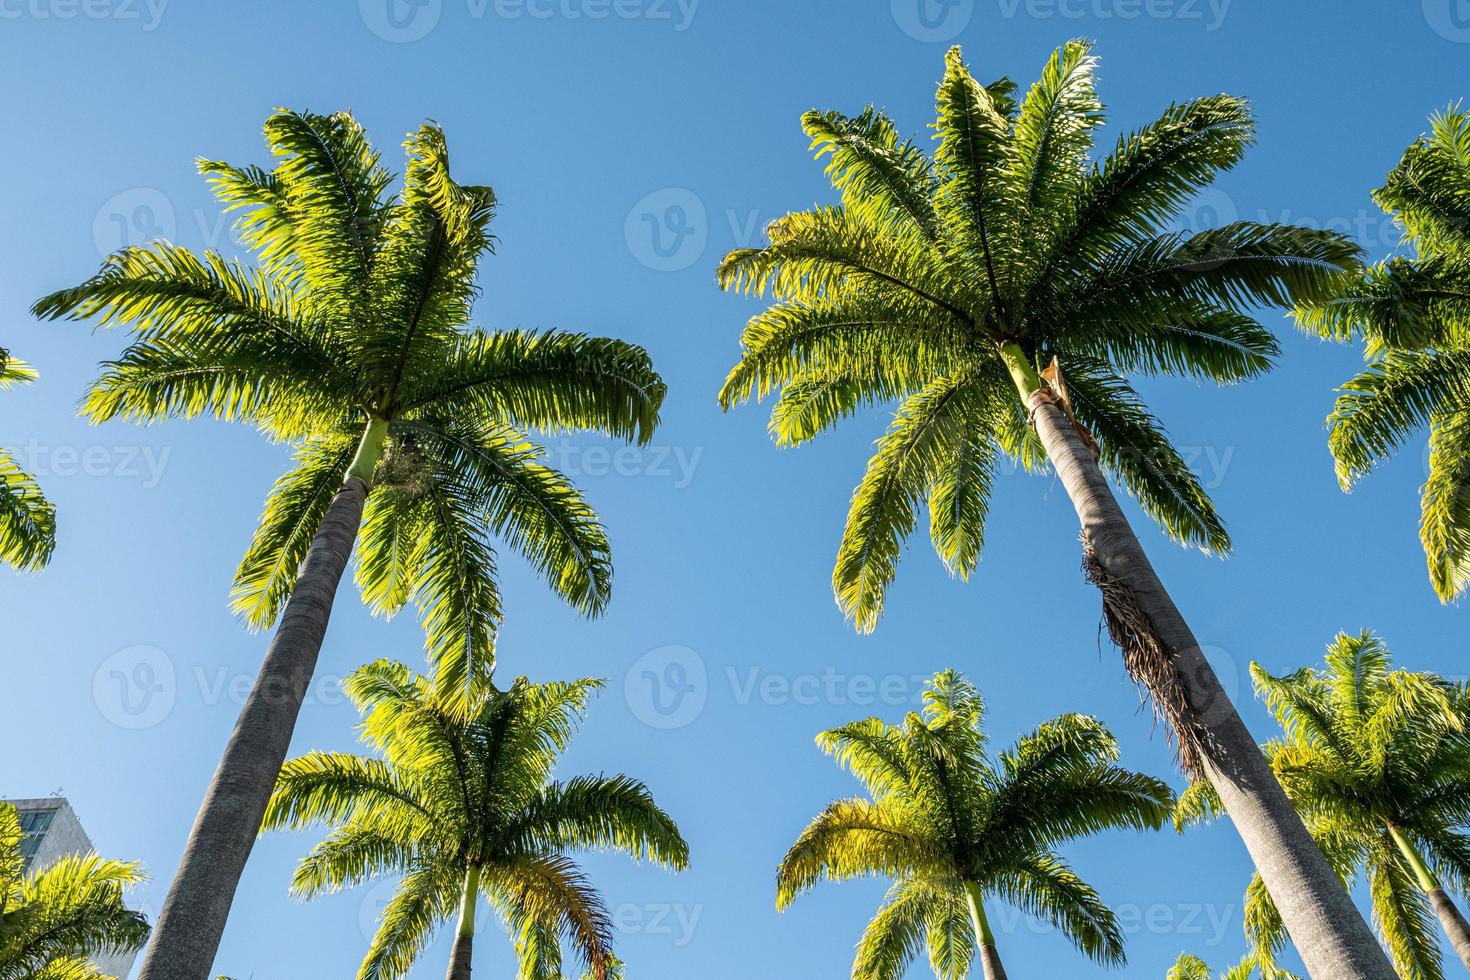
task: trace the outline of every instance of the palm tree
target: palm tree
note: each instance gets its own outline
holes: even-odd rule
[[[95,854],[67,856],[35,872],[27,873],[21,847],[24,837],[16,807],[0,802],[0,980],[106,980],[107,976],[89,962],[91,956],[134,952],[145,944],[150,927],[142,914],[126,908],[123,899],[125,889],[144,880],[136,863],[105,860]]]
[[[28,571],[38,570],[49,562],[55,546],[55,507],[46,500],[34,478],[23,470],[8,451],[0,449],[0,562]],[[6,349],[0,348],[0,389],[34,380],[37,374],[26,363],[11,357]]]
[[[1124,376],[1164,374],[1226,384],[1267,371],[1278,349],[1271,333],[1240,311],[1256,304],[1288,305],[1322,296],[1357,260],[1357,248],[1332,232],[1241,222],[1191,235],[1163,230],[1195,191],[1238,162],[1254,133],[1244,102],[1224,94],[1171,106],[1157,121],[1123,138],[1113,153],[1089,167],[1093,131],[1102,119],[1088,44],[1077,40],[1058,50],[1019,105],[1009,81],[980,86],[953,48],[938,92],[937,149],[932,159],[872,107],[855,117],[813,110],[802,119],[842,203],[787,215],[771,224],[767,247],[732,251],[718,270],[723,287],[776,298],[743,332],[744,353],[720,392],[724,407],[777,392],[770,428],[782,446],[803,443],[859,410],[898,399],[899,405],[853,498],[833,577],[838,603],[863,631],[874,629],[906,541],[927,499],[933,543],[952,573],[968,577],[980,557],[994,467],[1004,454],[1032,471],[1051,463],[1078,512],[1088,575],[1102,590],[1106,621],[1127,667],[1173,730],[1186,771],[1212,779],[1317,976],[1390,980],[1390,966],[1290,806],[1181,614],[1157,576],[1107,482],[1118,477],[1166,532],[1179,541],[1223,554],[1230,541],[1205,491]]]
[[[1470,893],[1470,838],[1463,830],[1470,821],[1470,691],[1431,674],[1391,670],[1389,649],[1374,634],[1338,635],[1327,649],[1325,670],[1307,668],[1280,678],[1252,663],[1255,688],[1283,728],[1285,738],[1266,744],[1266,755],[1317,842],[1347,885],[1361,870],[1366,874],[1378,927],[1403,980],[1440,980],[1441,958],[1431,908],[1466,966],[1470,968],[1470,927],[1445,888]],[[1265,963],[1270,963],[1285,937],[1279,916],[1257,875],[1246,893],[1246,925]],[[1181,796],[1175,822],[1180,826],[1209,819],[1217,812],[1218,798],[1202,785]]]
[[[995,898],[1047,919],[1089,956],[1110,964],[1124,963],[1123,936],[1112,912],[1055,852],[1062,842],[1114,828],[1157,829],[1168,816],[1174,795],[1164,782],[1113,765],[1119,753],[1111,733],[1095,719],[1068,713],[1042,725],[994,761],[986,757],[982,699],[971,683],[950,669],[934,676],[925,689],[923,713],[911,712],[899,726],[871,718],[822,733],[817,743],[862,782],[869,795],[832,802],[806,829],[779,866],[777,905],[783,909],[818,881],[880,875],[894,879],[884,903],[863,934],[852,970],[853,980],[899,980],[927,936],[930,963],[937,977],[963,980],[977,951],[987,980],[1006,977],[984,902]]]
[[[307,899],[386,875],[402,875],[398,891],[385,908],[358,977],[388,979],[405,975],[439,924],[455,920],[455,934],[448,973],[450,980],[470,978],[477,900],[482,893],[514,937],[523,977],[561,977],[561,944],[568,943],[598,980],[618,969],[610,949],[611,920],[599,894],[566,852],[583,849],[613,850],[680,870],[687,865],[687,846],[672,820],[656,806],[645,785],[626,776],[581,776],[555,783],[549,775],[582,719],[588,698],[602,686],[596,679],[535,685],[520,677],[506,690],[483,686],[466,722],[430,681],[396,662],[378,661],[358,669],[343,685],[364,718],[361,735],[381,756],[315,752],[290,761],[283,768],[264,823],[266,831],[329,824],[334,830],[299,863],[291,886],[294,894]]]
[[[130,324],[135,342],[107,365],[85,400],[84,413],[95,422],[118,417],[144,422],[203,414],[252,423],[267,437],[297,443],[295,467],[277,482],[235,581],[235,606],[255,628],[281,622],[203,802],[141,973],[144,980],[204,980],[314,669],[336,589],[356,543],[357,583],[373,612],[390,616],[412,600],[425,624],[429,659],[441,684],[467,703],[490,670],[493,634],[500,615],[491,532],[526,557],[554,589],[582,612],[596,615],[608,601],[612,571],[606,537],[593,512],[563,475],[547,467],[525,432],[585,429],[646,442],[655,428],[664,387],[641,347],[569,333],[468,329],[478,261],[492,248],[488,227],[495,201],[490,188],[453,182],[443,133],[431,123],[406,139],[407,169],[400,194],[388,196],[391,177],[354,118],[281,111],[265,123],[275,170],[201,162],[222,202],[242,213],[237,226],[258,261],[252,265],[163,243],[118,251],[91,280],[38,301],[36,315]]]
[[[1296,315],[1303,328],[1339,342],[1364,337],[1366,369],[1342,386],[1329,422],[1331,447],[1340,484],[1346,491],[1423,427],[1429,429],[1428,477],[1422,489],[1421,533],[1431,581],[1442,602],[1459,598],[1470,584],[1470,376],[1470,113],[1454,107],[1431,118],[1431,131],[1409,147],[1374,198],[1404,230],[1404,243],[1414,247],[1415,258],[1396,257],[1371,267],[1331,297],[1301,304]]]
[[[1207,964],[1198,957],[1182,953],[1164,980],[1214,980],[1215,975]],[[1251,980],[1259,965],[1254,957],[1247,956],[1236,965],[1219,976],[1220,980]],[[1260,968],[1264,980],[1298,980],[1293,974],[1268,966]]]

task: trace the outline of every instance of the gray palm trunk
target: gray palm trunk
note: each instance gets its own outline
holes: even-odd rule
[[[995,945],[991,943],[983,945],[979,948],[979,955],[983,977],[987,980],[1008,980],[1008,976],[1005,970]]]
[[[1084,540],[1107,575],[1131,591],[1133,603],[1147,620],[1177,674],[1186,703],[1180,706],[1196,735],[1201,768],[1215,788],[1261,876],[1311,976],[1317,980],[1397,980],[1387,957],[1303,824],[1201,650],[1194,635],[1155,572],[1111,490],[1098,462],[1048,387],[1042,386],[1025,394],[1036,431],[1078,515]]]
[[[180,865],[154,927],[139,980],[208,980],[232,901],[289,746],[302,702],[315,668],[336,593],[358,533],[369,485],[364,479],[350,474],[334,497],[314,537],[254,685],[244,705],[198,813]]]
[[[1428,892],[1428,896],[1440,922],[1463,964],[1470,970],[1470,925],[1455,904],[1442,887],[1437,887]]]
[[[1400,826],[1390,823],[1387,828],[1390,836],[1402,854],[1417,882],[1428,898],[1440,923],[1462,963],[1470,970],[1470,926],[1454,902],[1446,892],[1438,878],[1424,860],[1408,835]]]
[[[446,980],[470,980],[472,967],[471,959],[472,955],[473,937],[473,932],[457,932],[452,945],[450,958],[446,975]]]

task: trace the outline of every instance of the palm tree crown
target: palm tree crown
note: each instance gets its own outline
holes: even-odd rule
[[[123,890],[144,880],[135,863],[106,860],[94,854],[68,856],[27,875],[21,851],[23,836],[16,807],[0,803],[0,980],[108,980],[107,976],[88,962],[92,955],[133,952],[145,944],[150,928],[142,914],[124,906]]]
[[[431,660],[451,683],[486,674],[500,609],[490,531],[526,556],[555,590],[584,613],[600,612],[609,598],[611,568],[606,537],[589,506],[563,475],[544,465],[524,429],[553,432],[582,429],[646,441],[655,429],[664,387],[643,349],[620,341],[552,331],[469,329],[478,263],[494,244],[488,230],[496,201],[491,189],[453,181],[444,134],[431,122],[406,139],[407,167],[399,195],[388,195],[393,178],[353,117],[280,111],[267,121],[264,134],[278,162],[274,170],[200,161],[222,203],[241,214],[236,226],[258,261],[250,266],[209,251],[201,256],[165,242],[119,251],[89,281],[38,301],[36,314],[130,324],[135,341],[119,359],[108,363],[83,404],[88,418],[144,421],[204,414],[252,423],[270,437],[299,443],[295,468],[277,482],[235,581],[234,606],[257,628],[275,621],[319,524],[361,445],[371,445],[362,479],[375,485],[357,544],[357,582],[373,611],[390,615],[414,600],[425,623]]]
[[[346,682],[346,690],[363,715],[362,736],[381,756],[315,752],[286,762],[265,819],[264,829],[289,829],[324,823],[335,829],[300,862],[292,883],[293,894],[309,898],[389,874],[403,876],[397,894],[386,908],[358,976],[390,978],[404,975],[439,924],[466,910],[472,930],[475,893],[483,893],[514,938],[524,977],[561,977],[563,943],[569,944],[596,980],[615,967],[610,948],[611,919],[598,893],[566,852],[585,849],[613,850],[680,870],[687,864],[687,844],[643,784],[626,776],[579,776],[560,783],[549,778],[558,757],[570,740],[599,681],[533,684],[520,677],[508,690],[482,689],[467,723],[449,709],[431,683],[396,662],[379,661],[360,668]]]
[[[1240,160],[1254,133],[1245,102],[1223,94],[1172,106],[1153,123],[1121,139],[1110,156],[1090,164],[1094,132],[1103,120],[1088,42],[1072,41],[1057,50],[1026,97],[1018,102],[1008,79],[983,87],[970,75],[957,48],[950,51],[937,96],[936,149],[931,158],[874,108],[850,118],[835,112],[808,112],[802,123],[841,198],[840,204],[789,214],[770,225],[768,246],[731,252],[718,270],[721,285],[778,300],[751,320],[742,337],[744,353],[720,392],[724,406],[779,391],[769,425],[778,444],[801,444],[867,405],[900,402],[854,496],[833,577],[838,602],[863,631],[875,626],[904,544],[926,499],[934,547],[952,572],[968,577],[980,556],[993,472],[1002,453],[1031,471],[1045,464],[1045,453],[1029,425],[1025,397],[1041,386],[1041,370],[1094,441],[1101,460],[1175,540],[1217,552],[1229,550],[1229,538],[1204,489],[1124,377],[1164,374],[1229,384],[1266,372],[1278,348],[1271,334],[1239,309],[1314,296],[1357,256],[1356,247],[1333,233],[1243,221],[1193,235],[1165,230],[1194,192]]]
[[[38,570],[49,562],[55,546],[55,507],[45,498],[33,477],[23,470],[8,451],[0,449],[0,562],[25,571]],[[26,363],[11,357],[6,349],[0,348],[0,389],[34,380],[37,374]]]
[[[1123,936],[1112,912],[1055,851],[1065,841],[1115,828],[1157,829],[1168,816],[1173,797],[1166,783],[1114,765],[1118,747],[1108,730],[1094,719],[1068,713],[1042,725],[993,760],[987,757],[981,698],[974,686],[951,670],[935,675],[925,692],[923,712],[910,713],[900,726],[869,718],[820,734],[818,744],[859,777],[868,795],[832,802],[806,829],[779,866],[777,903],[782,909],[819,881],[878,875],[894,879],[886,900],[862,936],[853,968],[854,980],[898,980],[926,940],[935,975],[952,980],[966,976],[976,952],[994,944],[982,908],[984,898],[996,898],[1048,920],[1088,955],[1114,965],[1124,961]]]
[[[1428,477],[1422,489],[1421,534],[1433,587],[1444,602],[1461,596],[1470,584],[1470,112],[1454,108],[1431,119],[1431,132],[1410,146],[1374,198],[1403,227],[1405,244],[1414,247],[1415,257],[1395,257],[1370,268],[1328,300],[1304,305],[1296,313],[1303,328],[1336,340],[1366,339],[1366,369],[1342,386],[1330,419],[1330,443],[1342,487],[1347,490],[1422,428],[1429,428]]]
[[[1256,664],[1251,667],[1255,688],[1284,730],[1284,737],[1264,746],[1272,766],[1313,836],[1346,883],[1364,869],[1370,888],[1376,921],[1401,976],[1409,980],[1437,980],[1443,975],[1431,901],[1442,880],[1462,896],[1470,885],[1470,839],[1463,831],[1470,818],[1470,785],[1464,777],[1470,765],[1470,692],[1433,675],[1391,669],[1388,649],[1375,635],[1366,632],[1358,635],[1339,634],[1328,648],[1324,670],[1305,668],[1285,677],[1275,677]],[[1273,904],[1256,875],[1247,891],[1246,926],[1267,964],[1286,937]],[[1207,784],[1199,783],[1181,796],[1175,821],[1183,825],[1212,817],[1218,804]]]
[[[1216,980],[1217,974],[1200,958],[1190,954],[1181,954],[1166,976],[1165,980]],[[1219,980],[1250,980],[1256,973],[1258,964],[1253,956],[1247,956],[1228,970],[1218,975]],[[1282,970],[1266,967],[1261,971],[1268,980],[1299,980],[1295,976]]]

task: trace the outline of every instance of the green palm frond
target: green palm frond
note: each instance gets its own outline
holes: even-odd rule
[[[55,548],[56,522],[55,507],[45,496],[32,476],[23,470],[10,453],[0,450],[0,561],[24,571],[38,570],[49,562]]]
[[[1095,890],[1058,859],[1050,856],[1037,855],[1020,862],[997,877],[996,892],[1009,903],[1052,924],[1090,958],[1109,965],[1121,965],[1126,962],[1122,929],[1113,913],[1101,900]]]
[[[458,890],[446,887],[446,876],[438,869],[417,869],[404,876],[397,889],[378,917],[378,925],[357,975],[359,980],[395,980],[406,975],[429,942],[437,925],[454,913]]]
[[[1470,840],[1459,830],[1470,818],[1470,796],[1463,779],[1470,757],[1470,705],[1463,688],[1435,675],[1394,669],[1388,646],[1374,633],[1336,635],[1320,668],[1304,668],[1284,676],[1274,676],[1257,664],[1250,665],[1256,691],[1282,728],[1285,737],[1263,747],[1273,769],[1311,835],[1346,888],[1360,875],[1366,876],[1378,930],[1401,976],[1435,980],[1440,977],[1438,933],[1426,892],[1430,887],[1413,867],[1420,862],[1461,895],[1470,884]],[[1275,967],[1275,956],[1288,939],[1280,917],[1258,874],[1252,879],[1245,896],[1246,931],[1264,970]],[[1203,781],[1183,793],[1175,809],[1176,827],[1207,821],[1223,812],[1217,794]]]
[[[264,629],[274,622],[288,599],[301,563],[305,560],[313,538],[356,448],[351,435],[336,434],[304,441],[296,450],[294,468],[277,480],[268,498],[262,518],[249,548],[236,571],[232,596],[232,610],[242,615],[253,628]]]
[[[1381,834],[1376,846],[1369,849],[1367,874],[1376,925],[1393,959],[1402,980],[1441,980],[1443,975],[1438,938],[1438,930],[1428,899],[1419,888],[1386,835]]]
[[[48,563],[55,549],[55,508],[45,497],[35,479],[20,466],[9,451],[0,450],[0,562],[24,571],[37,571]],[[12,357],[6,349],[0,348],[0,389],[35,380],[37,374],[28,364]]]
[[[136,863],[108,860],[94,854],[69,855],[26,874],[19,853],[21,838],[18,812],[13,805],[0,803],[0,980],[28,980],[38,977],[50,980],[99,980],[103,975],[88,964],[91,957],[134,952],[146,943],[150,928],[143,914],[126,907],[125,892],[145,880]]]
[[[936,885],[923,878],[905,877],[892,885],[883,903],[868,924],[859,942],[852,970],[853,980],[901,980],[908,966],[930,940],[930,925],[938,915],[947,914],[950,910],[947,891],[942,884]],[[949,936],[951,923],[946,919],[940,923],[941,932]]]
[[[657,425],[665,387],[643,348],[622,341],[554,330],[488,331],[471,326],[480,262],[493,251],[494,193],[486,186],[458,183],[451,174],[446,136],[435,123],[426,123],[405,142],[406,169],[398,189],[360,125],[347,112],[329,115],[279,110],[264,125],[273,167],[198,164],[253,255],[246,262],[163,243],[114,253],[86,282],[39,299],[33,312],[46,319],[80,319],[129,328],[132,344],[105,365],[82,407],[92,421],[209,417],[252,424],[268,437],[296,444],[294,468],[276,483],[233,585],[232,604],[252,628],[268,628],[280,615],[308,546],[365,433],[385,433],[356,553],[358,585],[372,611],[389,617],[413,601],[426,627],[431,667],[463,689],[488,678],[501,614],[493,540],[504,541],[579,612],[599,614],[611,597],[611,559],[605,535],[590,507],[565,478],[541,465],[537,436],[585,430],[647,443]]]
[[[802,123],[840,201],[783,216],[769,225],[765,246],[731,251],[717,270],[721,287],[772,300],[744,329],[742,355],[719,393],[722,408],[772,395],[770,434],[779,445],[799,445],[862,411],[892,406],[893,419],[856,491],[832,576],[837,604],[862,632],[876,627],[903,548],[927,504],[933,545],[950,572],[968,577],[981,557],[994,468],[1008,456],[1029,472],[1042,468],[1045,459],[1002,351],[1039,371],[1056,359],[1072,389],[1078,421],[1097,436],[1109,468],[1171,537],[1185,545],[1224,554],[1231,542],[1207,493],[1127,380],[1133,375],[1166,375],[1229,385],[1267,372],[1279,350],[1273,335],[1251,315],[1257,308],[1325,301],[1359,265],[1359,248],[1336,233],[1244,221],[1192,234],[1168,230],[1193,195],[1239,162],[1255,131],[1244,102],[1224,95],[1176,105],[1093,164],[1093,142],[1104,113],[1094,86],[1096,60],[1085,40],[1059,47],[1022,99],[1007,80],[987,87],[975,80],[957,47],[948,53],[937,95],[933,154],[902,138],[892,119],[871,107],[856,116],[812,110]]]
[[[1100,364],[1082,363],[1063,368],[1075,415],[1089,430],[1099,445],[1101,465],[1123,483],[1144,509],[1173,540],[1216,554],[1227,554],[1231,548],[1230,538],[1203,485],[1165,433],[1160,422],[1151,415],[1132,386]]]
[[[970,905],[970,889],[1050,922],[1082,951],[1103,963],[1123,962],[1123,934],[1110,909],[1052,850],[1066,841],[1112,829],[1157,829],[1168,816],[1174,800],[1167,784],[1113,765],[1118,749],[1110,732],[1095,719],[1069,714],[1045,723],[993,759],[986,753],[983,701],[973,684],[953,670],[938,673],[925,688],[923,708],[895,726],[873,718],[823,732],[817,743],[861,780],[870,795],[831,802],[807,827],[782,860],[777,877],[777,907],[783,909],[820,881],[873,876],[892,880],[888,894],[860,940],[852,976],[877,980],[897,980],[924,948],[936,976],[960,980],[968,974],[979,943]]]
[[[1431,131],[1409,147],[1374,197],[1404,230],[1414,255],[1394,257],[1342,282],[1331,296],[1300,304],[1294,314],[1303,330],[1337,341],[1365,340],[1365,369],[1342,386],[1329,421],[1329,441],[1341,485],[1347,489],[1426,428],[1430,434],[1429,475],[1422,491],[1421,536],[1433,588],[1443,602],[1452,602],[1470,586],[1467,546],[1470,542],[1470,509],[1463,503],[1470,435],[1464,419],[1470,410],[1470,233],[1470,158],[1466,152],[1470,114],[1457,105],[1431,119]]]
[[[1248,955],[1234,966],[1222,973],[1216,974],[1202,959],[1190,954],[1181,954],[1166,976],[1164,980],[1217,980],[1251,980],[1259,969],[1262,980],[1299,980],[1294,975],[1269,965],[1259,963],[1255,957]]]
[[[359,972],[360,979],[404,977],[439,925],[457,915],[470,867],[478,869],[479,893],[498,911],[515,943],[522,977],[562,980],[563,951],[570,951],[595,980],[618,976],[611,950],[611,920],[599,894],[568,854],[579,851],[617,852],[679,871],[688,864],[688,845],[644,784],[626,776],[579,776],[557,783],[549,778],[601,682],[592,679],[534,684],[521,677],[503,691],[489,678],[467,690],[445,688],[399,663],[383,660],[364,665],[343,686],[363,717],[361,737],[375,755],[314,752],[285,763],[263,822],[263,831],[325,826],[332,829],[299,863],[292,882],[293,894],[308,899],[389,876],[400,878]]]

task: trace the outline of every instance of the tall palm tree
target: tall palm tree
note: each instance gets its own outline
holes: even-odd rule
[[[817,743],[862,781],[868,796],[835,801],[816,817],[786,855],[778,872],[778,907],[784,908],[818,881],[878,875],[894,879],[884,903],[863,934],[852,970],[853,980],[899,980],[927,937],[930,963],[937,977],[959,980],[967,976],[977,950],[986,980],[1003,980],[1006,975],[985,910],[986,900],[997,899],[1049,920],[1087,955],[1112,965],[1124,962],[1123,936],[1112,912],[1055,852],[1064,841],[1114,828],[1157,829],[1168,816],[1174,795],[1164,782],[1113,765],[1119,755],[1112,735],[1097,720],[1069,713],[1042,725],[993,761],[986,756],[982,699],[972,684],[951,670],[936,675],[925,688],[923,713],[911,712],[899,726],[871,718],[822,733]]]
[[[107,975],[90,963],[91,956],[134,952],[145,944],[150,927],[143,915],[124,906],[124,890],[144,880],[136,863],[106,860],[94,854],[67,856],[39,870],[27,873],[21,847],[24,837],[16,807],[0,803],[0,980],[107,980]]]
[[[1328,647],[1324,670],[1305,669],[1279,678],[1252,663],[1255,688],[1283,728],[1285,737],[1264,747],[1274,769],[1320,847],[1347,884],[1361,871],[1367,875],[1377,925],[1403,980],[1440,980],[1441,960],[1431,909],[1465,965],[1470,969],[1470,927],[1445,888],[1470,895],[1470,730],[1470,691],[1431,674],[1392,670],[1387,646],[1369,631],[1355,636],[1340,633]],[[1257,875],[1246,892],[1246,926],[1267,964],[1285,939],[1279,916]],[[1202,785],[1182,795],[1175,820],[1181,826],[1210,818],[1218,809],[1218,798]]]
[[[1303,328],[1334,340],[1366,339],[1366,369],[1342,386],[1330,419],[1330,444],[1340,484],[1346,491],[1423,427],[1429,429],[1428,477],[1422,489],[1421,535],[1433,587],[1444,602],[1460,597],[1470,585],[1470,113],[1455,107],[1431,118],[1431,131],[1410,146],[1374,197],[1404,230],[1404,244],[1414,248],[1414,257],[1395,257],[1371,267],[1328,299],[1304,303],[1296,313]]]
[[[1198,957],[1182,953],[1164,980],[1214,980],[1216,975],[1206,963]],[[1233,967],[1219,975],[1219,980],[1251,980],[1259,966],[1255,958],[1248,955]],[[1299,980],[1291,974],[1266,965],[1260,969],[1264,980]]]
[[[593,980],[603,980],[617,967],[610,950],[611,920],[599,894],[566,852],[584,849],[614,850],[680,870],[687,865],[687,846],[671,818],[656,806],[645,785],[626,776],[581,776],[559,783],[549,778],[601,681],[533,684],[520,677],[506,690],[483,686],[467,720],[428,680],[396,662],[378,661],[358,669],[343,685],[363,716],[362,737],[380,756],[315,752],[290,761],[283,767],[263,829],[291,829],[326,823],[334,830],[301,861],[292,881],[292,893],[307,899],[386,875],[402,875],[398,891],[385,908],[358,977],[386,979],[405,975],[439,924],[454,920],[455,934],[447,976],[452,980],[469,978],[478,897],[483,894],[515,938],[523,977],[561,977],[563,942],[584,961]]]
[[[591,509],[564,476],[540,463],[541,451],[524,432],[584,429],[646,441],[656,426],[664,386],[641,347],[569,333],[469,329],[478,261],[491,250],[492,191],[452,180],[444,134],[431,123],[406,139],[407,169],[399,195],[360,126],[347,113],[325,116],[281,111],[265,123],[276,169],[200,163],[258,261],[252,265],[163,243],[120,251],[91,280],[38,301],[36,314],[130,324],[135,340],[119,359],[108,363],[83,404],[88,418],[143,421],[207,415],[254,424],[266,437],[297,443],[296,466],[277,482],[235,581],[235,606],[255,628],[281,621],[201,808],[142,970],[144,980],[205,979],[317,660],[337,586],[356,543],[358,585],[372,611],[389,616],[413,600],[425,624],[430,662],[442,685],[467,701],[490,670],[493,632],[500,617],[492,533],[523,554],[557,592],[584,613],[597,614],[608,601],[612,571],[606,537]]]
[[[9,452],[0,448],[0,562],[25,571],[38,570],[50,561],[55,545],[55,508],[44,496],[34,478],[22,469]],[[0,348],[0,389],[35,380],[36,372],[22,361],[12,358],[6,349]]]
[[[855,117],[813,110],[802,121],[841,198],[840,204],[787,215],[770,225],[768,246],[729,253],[718,271],[723,287],[776,298],[743,332],[744,353],[720,392],[725,407],[778,391],[770,427],[780,445],[801,444],[863,408],[898,400],[898,408],[854,496],[833,576],[838,603],[863,631],[874,629],[907,538],[926,499],[933,544],[951,571],[967,578],[979,560],[994,469],[1003,454],[1034,471],[1050,462],[1078,512],[1088,575],[1102,590],[1106,621],[1130,671],[1171,726],[1186,770],[1213,781],[1316,975],[1390,980],[1390,965],[1302,826],[1144,552],[1107,482],[1114,475],[1175,540],[1223,554],[1230,541],[1205,491],[1125,377],[1164,374],[1226,384],[1267,371],[1278,349],[1271,333],[1240,311],[1255,304],[1285,305],[1322,296],[1357,260],[1357,247],[1328,231],[1241,222],[1191,235],[1164,231],[1193,193],[1239,161],[1254,135],[1244,102],[1224,94],[1171,106],[1158,120],[1122,139],[1110,155],[1089,167],[1093,133],[1102,119],[1088,45],[1077,40],[1057,50],[1022,103],[1007,80],[982,87],[952,49],[938,90],[937,147],[932,159],[873,108]]]

